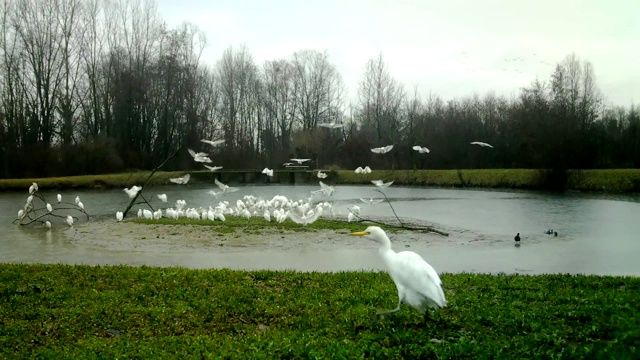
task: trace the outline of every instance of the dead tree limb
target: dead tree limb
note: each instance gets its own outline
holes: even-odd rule
[[[165,165],[167,161],[174,157],[182,148],[181,146],[173,153],[161,163],[161,164],[154,168],[147,178],[142,186],[142,188],[131,200],[129,204],[123,213],[123,218],[125,218],[130,210],[136,203],[137,198],[140,196],[144,200],[143,203],[146,203],[151,209],[153,212],[153,208],[150,204],[142,195],[142,193],[146,187],[153,175],[161,168]]]

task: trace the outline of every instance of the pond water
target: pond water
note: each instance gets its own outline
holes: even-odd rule
[[[396,251],[408,249],[420,254],[440,272],[497,272],[533,274],[542,273],[574,273],[640,276],[640,195],[620,196],[503,191],[461,190],[403,187],[392,186],[384,191],[399,217],[420,221],[426,221],[450,233],[449,237],[415,234],[405,240],[402,235],[390,236]],[[88,225],[83,219],[72,229],[58,221],[50,232],[41,226],[20,227],[11,223],[26,200],[26,189],[24,193],[0,193],[0,262],[15,263],[56,263],[102,265],[117,264],[206,268],[263,269],[315,271],[370,270],[384,269],[374,244],[361,239],[358,243],[346,234],[339,234],[330,240],[315,239],[313,244],[298,240],[297,245],[288,247],[245,244],[223,248],[208,242],[208,238],[180,242],[180,233],[172,246],[160,246],[133,230],[127,236],[130,241],[144,241],[144,246],[127,248],[108,246],[121,240],[114,229],[126,224],[115,223],[114,213],[127,207],[129,199],[121,190],[63,191],[63,199],[69,201],[79,195],[92,217]],[[326,200],[332,201],[339,217],[346,217],[348,206],[357,205],[361,207],[363,217],[388,217],[393,215],[388,204],[380,203],[372,206],[360,202],[360,198],[380,197],[373,186],[337,186],[334,195]],[[189,207],[216,205],[218,201],[206,192],[213,187],[194,185],[149,188],[145,193],[147,197],[166,192],[171,207],[178,199],[184,199]],[[264,185],[242,187],[224,198],[232,203],[248,193],[268,200],[277,194],[293,199],[306,199],[315,186],[297,185]],[[87,226],[93,222],[106,224],[100,233]],[[79,235],[75,231],[92,240],[99,239],[103,243],[77,241]],[[515,248],[513,238],[518,231],[522,239],[521,246]],[[543,234],[549,227],[560,234],[556,237]],[[42,192],[50,202],[55,202],[55,193]]]

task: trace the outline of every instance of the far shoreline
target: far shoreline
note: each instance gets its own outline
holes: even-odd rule
[[[319,170],[324,172],[329,176],[323,181],[329,184],[365,185],[376,179],[393,180],[395,185],[425,187],[510,190],[571,191],[613,194],[629,194],[640,193],[640,169],[606,169],[566,170],[558,180],[551,171],[533,169],[479,169],[457,170],[375,170],[368,174],[356,174],[350,170],[326,170],[322,169],[306,170],[274,169],[274,176],[269,178],[256,169],[245,170],[191,171],[156,172],[146,186],[159,186],[171,184],[170,178],[181,176],[187,173],[191,174],[191,183],[213,183],[213,179],[217,178],[226,183],[250,185],[255,184],[316,184],[320,180],[315,176]],[[43,178],[0,179],[0,192],[17,192],[25,190],[35,181],[42,190],[100,189],[123,188],[143,184],[151,172],[146,171],[124,173]]]

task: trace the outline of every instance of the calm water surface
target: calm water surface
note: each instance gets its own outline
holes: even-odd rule
[[[478,244],[444,242],[440,244],[416,245],[410,249],[421,254],[440,272],[573,273],[627,275],[640,275],[640,196],[601,196],[578,194],[552,194],[537,192],[512,192],[391,187],[385,191],[400,217],[428,221],[443,227],[472,232],[482,239]],[[264,269],[294,269],[304,271],[330,271],[383,269],[374,246],[352,249],[335,247],[320,251],[315,250],[259,251],[248,248],[241,252],[221,253],[195,251],[191,253],[113,251],[79,246],[70,243],[63,232],[68,228],[59,222],[50,232],[40,226],[22,227],[10,224],[26,200],[26,193],[0,193],[0,262],[91,264],[119,264],[205,268]],[[124,209],[130,200],[121,190],[95,190],[91,191],[66,191],[62,193],[65,201],[70,201],[79,195],[91,216],[113,218],[116,211]],[[358,198],[381,197],[369,186],[338,186],[331,199],[337,212],[346,217],[348,206],[360,205],[364,216],[391,216],[388,204],[365,205]],[[166,193],[171,205],[178,199],[185,199],[188,207],[216,205],[218,201],[206,192],[213,188],[195,185],[150,188],[145,196]],[[246,186],[224,198],[232,203],[248,193],[267,199],[279,194],[294,199],[307,198],[315,186],[271,186]],[[513,236],[518,232],[522,235],[522,246],[514,247]],[[549,228],[559,231],[559,237],[544,236],[543,231]],[[42,192],[49,201],[55,201],[55,193]]]

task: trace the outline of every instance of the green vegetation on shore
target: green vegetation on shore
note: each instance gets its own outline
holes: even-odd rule
[[[350,170],[329,171],[329,178],[324,182],[343,184],[369,184],[372,179],[394,180],[394,184],[414,186],[462,187],[527,189],[545,189],[546,184],[543,172],[533,169],[474,169],[470,170],[375,170],[369,174],[356,174]],[[21,191],[26,189],[36,181],[41,189],[98,188],[122,188],[144,183],[150,172],[137,172],[133,173],[78,176],[52,178],[0,179],[0,191]],[[565,188],[569,190],[617,193],[629,193],[640,192],[640,169],[599,169],[597,170],[571,170],[567,172]],[[169,178],[180,176],[186,173],[192,174],[192,182],[212,182],[212,173],[205,171],[156,172],[148,185],[170,185]],[[245,181],[241,174],[243,170],[223,170],[219,172],[232,179],[232,183]],[[305,175],[296,180],[315,184],[318,180],[315,176],[315,171],[301,172]],[[282,179],[280,183],[287,184],[288,179]]]
[[[213,232],[220,233],[229,233],[238,230],[247,233],[259,233],[266,228],[301,232],[323,230],[334,230],[346,232],[362,231],[370,223],[365,224],[358,222],[350,222],[320,218],[314,222],[305,226],[296,223],[289,219],[281,223],[274,221],[268,222],[261,217],[254,217],[250,220],[237,216],[226,216],[226,221],[213,221],[206,219],[191,219],[183,217],[177,219],[165,218],[151,220],[147,219],[135,218],[126,221],[144,224],[181,225],[194,225],[209,226]],[[391,228],[380,225],[384,230],[393,232],[396,228]]]
[[[382,318],[375,315],[376,310],[393,308],[397,300],[395,286],[387,274],[371,272],[313,273],[262,271],[199,270],[116,266],[99,267],[54,265],[23,265],[1,264],[0,272],[0,358],[198,358],[476,358],[562,358],[637,359],[640,355],[640,278],[557,275],[534,276],[470,274],[442,274],[448,307],[433,312],[426,327],[421,315],[408,307]]]

